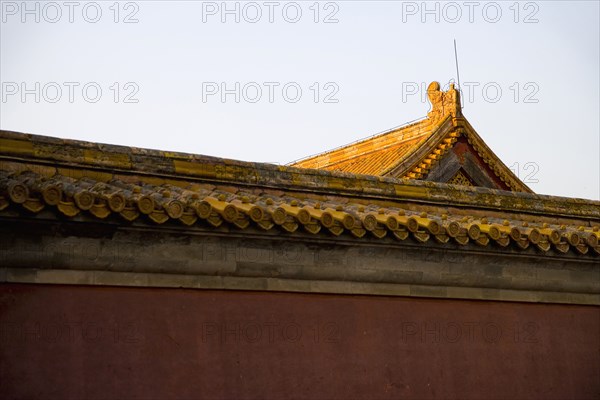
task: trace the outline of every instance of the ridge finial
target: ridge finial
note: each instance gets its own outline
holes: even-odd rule
[[[428,114],[428,118],[434,122],[437,122],[450,113],[454,117],[461,115],[460,96],[459,91],[455,88],[454,83],[450,83],[449,88],[446,92],[440,90],[440,86],[439,82],[435,81],[430,83],[427,89],[428,98],[432,106],[431,110]]]

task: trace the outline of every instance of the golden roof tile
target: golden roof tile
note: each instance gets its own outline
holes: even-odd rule
[[[415,243],[431,243],[442,246],[466,246],[471,243],[480,246],[522,251],[532,247],[543,253],[553,252],[562,254],[570,252],[576,255],[598,257],[600,253],[598,224],[581,225],[581,221],[559,224],[551,219],[542,218],[529,222],[517,214],[506,213],[501,216],[490,213],[486,217],[477,212],[435,211],[423,211],[399,201],[380,206],[360,198],[348,198],[326,197],[321,201],[293,192],[276,195],[264,190],[257,192],[240,190],[234,193],[208,185],[186,183],[154,185],[142,181],[128,182],[118,179],[103,182],[84,177],[77,179],[58,174],[48,177],[32,171],[10,172],[0,170],[0,210],[21,210],[36,214],[46,209],[69,218],[82,217],[111,221],[111,223],[138,221],[153,224],[170,224],[208,228],[253,229],[291,233],[302,231],[311,235],[329,235],[335,237],[347,235],[352,238],[368,238],[379,240],[411,241]]]

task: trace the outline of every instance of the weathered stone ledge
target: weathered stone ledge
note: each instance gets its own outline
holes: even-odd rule
[[[478,300],[587,305],[600,305],[600,294],[541,291],[528,291],[471,287],[437,286],[336,281],[300,280],[258,277],[194,276],[178,274],[143,273],[102,271],[49,270],[13,268],[0,268],[0,282],[12,283],[117,286],[159,288],[208,289],[290,292],[334,294],[391,296]]]

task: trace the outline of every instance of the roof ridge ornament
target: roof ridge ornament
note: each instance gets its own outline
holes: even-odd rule
[[[450,83],[449,88],[446,92],[440,90],[440,83],[434,80],[427,88],[427,94],[432,107],[431,111],[428,114],[428,118],[435,124],[449,114],[454,117],[461,116],[460,96],[459,91],[454,88],[454,83]]]

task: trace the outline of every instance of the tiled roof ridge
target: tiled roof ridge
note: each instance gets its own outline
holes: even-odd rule
[[[331,171],[222,159],[216,157],[116,146],[4,131],[0,131],[0,169],[8,172],[32,169],[49,177],[55,174],[66,173],[70,176],[94,176],[103,181],[111,180],[114,174],[127,175],[150,180],[183,180],[187,182],[218,182],[240,186],[267,187],[286,190],[338,194],[368,198],[404,200],[430,204],[451,204],[456,207],[471,207],[483,209],[499,209],[534,214],[580,216],[586,218],[600,218],[600,201],[569,198],[527,193],[508,192],[478,187],[462,187],[458,191],[448,185],[434,182],[362,175]]]
[[[479,246],[518,251],[533,248],[544,253],[552,251],[561,254],[590,255],[597,258],[600,254],[600,223],[583,225],[574,221],[562,224],[516,219],[511,215],[504,219],[490,216],[474,215],[459,215],[452,212],[443,213],[412,210],[398,203],[384,207],[330,198],[323,201],[286,194],[263,193],[259,195],[241,191],[229,191],[210,187],[140,184],[114,179],[108,182],[101,182],[85,177],[79,179],[58,175],[48,178],[34,172],[29,171],[21,173],[0,173],[0,211],[7,209],[36,214],[48,209],[69,219],[81,215],[100,220],[115,217],[125,222],[140,220],[147,223],[162,224],[170,221],[187,226],[199,225],[215,228],[222,226],[240,229],[252,227],[265,231],[277,230],[292,233],[300,229],[312,235],[323,234],[336,237],[343,235],[356,239],[367,237],[380,240],[387,236],[400,241],[409,240],[418,243],[432,242],[442,246],[449,242],[459,245],[473,243]]]

